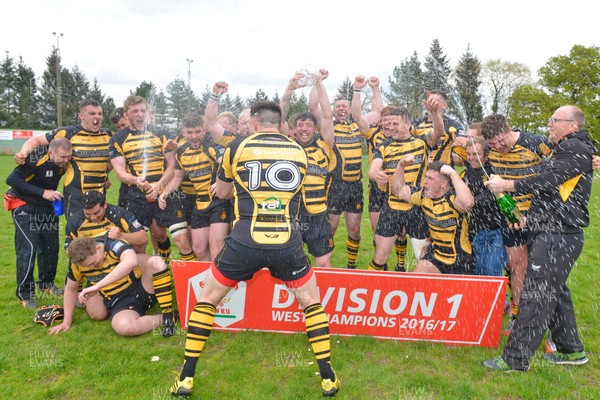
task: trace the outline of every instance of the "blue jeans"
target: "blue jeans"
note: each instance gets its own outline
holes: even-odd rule
[[[502,237],[501,228],[494,230],[482,230],[477,233],[472,242],[475,257],[476,271],[476,275],[501,276],[508,259]]]

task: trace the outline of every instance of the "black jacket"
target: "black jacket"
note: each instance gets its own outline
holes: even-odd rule
[[[592,156],[596,151],[587,130],[583,130],[564,136],[554,148],[552,156],[543,162],[539,174],[519,181],[515,181],[515,191],[532,192],[534,197],[531,207],[527,214],[527,227],[534,232],[538,231],[561,233],[576,233],[581,232],[583,227],[589,226],[588,205],[593,177],[592,162]]]

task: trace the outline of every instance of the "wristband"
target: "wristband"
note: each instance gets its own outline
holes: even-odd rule
[[[218,95],[214,93],[213,92],[210,96],[210,99],[218,102],[219,101],[221,96],[220,94]]]
[[[358,89],[354,88],[353,91],[356,92],[361,92],[362,90],[363,89]]]

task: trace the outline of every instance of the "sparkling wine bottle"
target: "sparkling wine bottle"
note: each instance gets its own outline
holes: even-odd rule
[[[500,192],[495,194],[497,201],[498,206],[503,215],[508,219],[510,223],[519,223],[523,220],[523,215],[517,206],[513,198],[506,193]]]

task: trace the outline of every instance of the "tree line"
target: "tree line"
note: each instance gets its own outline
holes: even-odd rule
[[[434,39],[422,63],[417,52],[401,61],[387,78],[387,87],[382,91],[388,103],[405,107],[416,116],[423,114],[422,100],[427,90],[441,90],[449,96],[449,114],[464,124],[479,121],[488,113],[501,113],[507,116],[513,127],[533,133],[545,133],[547,117],[559,106],[567,104],[577,105],[586,115],[589,129],[595,140],[600,140],[600,48],[596,46],[587,47],[580,45],[573,46],[568,55],[552,56],[537,72],[537,79],[532,78],[532,72],[526,64],[497,59],[481,62],[468,46],[453,68],[438,39]],[[53,129],[57,124],[56,83],[57,71],[60,71],[63,125],[77,125],[78,104],[84,99],[93,98],[101,103],[107,117],[116,107],[113,98],[104,93],[97,79],[90,82],[83,71],[76,65],[69,69],[62,65],[58,50],[54,46],[46,61],[46,69],[39,78],[20,56],[17,62],[8,51],[0,66],[0,128],[33,129]],[[159,92],[153,82],[143,81],[129,93],[145,97],[156,109],[157,125],[178,128],[184,115],[189,112],[203,112],[211,93],[208,84],[198,96],[181,77],[177,77]],[[221,100],[220,111],[232,111],[236,116],[254,101],[263,100],[280,101],[277,91],[270,97],[261,88],[251,97],[246,99],[226,93]],[[299,96],[294,93],[291,103],[290,113],[308,111],[308,100],[304,92]],[[338,88],[335,98],[352,99],[352,81],[347,75]],[[370,100],[367,94],[363,107],[369,108]]]

